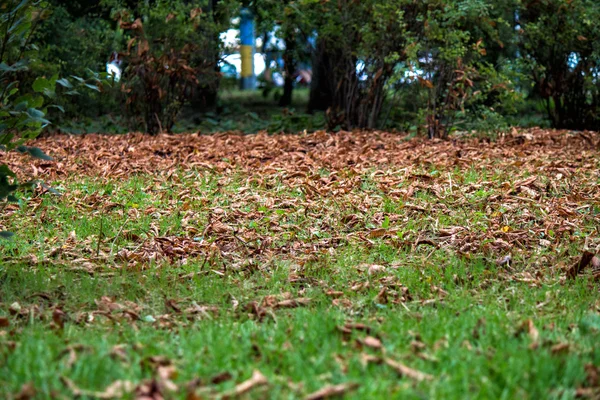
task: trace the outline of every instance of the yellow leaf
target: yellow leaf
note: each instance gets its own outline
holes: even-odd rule
[[[506,233],[509,232],[510,228],[509,226],[504,226],[501,228],[502,232]]]

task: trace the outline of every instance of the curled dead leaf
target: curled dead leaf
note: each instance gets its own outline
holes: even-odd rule
[[[226,371],[221,373],[220,373],[212,377],[210,380],[211,383],[217,385],[233,378],[232,374]]]
[[[539,332],[534,323],[530,318],[521,324],[517,330],[516,334],[519,335],[525,332],[527,333],[531,340],[530,349],[536,349],[539,345]]]
[[[499,266],[510,266],[511,262],[512,262],[512,258],[510,255],[506,255],[506,256],[499,258],[496,260],[496,264]]]
[[[582,256],[580,260],[569,269],[566,273],[567,278],[571,279],[575,279],[590,263],[594,259],[594,254],[588,251],[585,251]]]

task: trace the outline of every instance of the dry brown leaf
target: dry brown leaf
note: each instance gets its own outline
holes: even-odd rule
[[[566,273],[567,278],[571,279],[575,279],[590,263],[594,257],[594,254],[586,250],[579,261],[569,269]]]
[[[513,187],[516,189],[520,187],[529,185],[533,183],[537,180],[537,176],[530,176],[530,177],[517,181],[513,184]]]
[[[210,381],[213,384],[217,385],[233,378],[232,374],[226,371],[216,375],[211,378]]]
[[[350,334],[353,330],[362,331],[367,332],[365,333],[370,334],[372,332],[372,328],[367,325],[360,323],[347,323],[342,326],[338,326],[337,329],[341,332],[346,334]]]
[[[113,346],[109,354],[112,358],[120,360],[122,362],[127,362],[128,360],[126,348],[127,345],[123,344],[121,344]]]
[[[373,264],[368,267],[368,271],[367,269],[369,275],[374,275],[382,273],[386,271],[386,267],[381,265]]]
[[[594,256],[591,261],[592,266],[593,270],[600,270],[600,257],[598,256]]]
[[[33,384],[34,383],[27,383],[22,385],[18,393],[15,394],[14,397],[15,400],[29,400],[35,398],[37,392]]]
[[[551,347],[551,352],[554,354],[560,354],[568,352],[570,345],[567,343],[559,343]]]
[[[375,349],[381,349],[382,347],[382,341],[377,338],[370,336],[366,336],[362,342],[366,347],[369,347]]]
[[[121,398],[135,390],[135,385],[129,381],[118,380],[112,383],[101,392],[92,391],[81,389],[72,381],[68,378],[61,376],[61,380],[66,387],[70,389],[74,397],[87,397],[101,399],[112,399]]]
[[[427,380],[432,380],[433,376],[417,370],[408,367],[403,364],[397,362],[388,358],[387,357],[384,361],[387,365],[394,369],[400,376],[407,377],[411,379],[419,382]]]
[[[585,365],[585,369],[587,377],[587,382],[588,386],[592,387],[596,387],[600,386],[600,369],[596,366],[590,363]]]
[[[229,399],[238,397],[248,392],[257,387],[262,386],[268,384],[267,378],[258,370],[254,370],[251,377],[247,380],[237,385],[232,391],[228,393],[223,396],[224,399]]]
[[[369,238],[373,239],[374,238],[380,238],[384,236],[388,233],[388,230],[383,228],[378,228],[380,229],[375,229],[369,232]]]
[[[309,304],[311,300],[310,298],[295,298],[297,299],[293,299],[283,300],[278,302],[273,306],[276,308],[294,308],[302,306],[305,306]]]
[[[178,390],[177,385],[171,380],[177,378],[177,368],[173,365],[162,365],[157,367],[156,373],[157,377],[157,381],[163,390],[164,391],[169,391],[173,392]]]
[[[530,349],[536,349],[539,345],[539,332],[534,323],[530,318],[522,323],[517,332],[518,335],[526,331],[531,340]]]
[[[381,364],[383,361],[381,357],[366,353],[361,353],[360,357],[361,363],[365,366],[371,363],[377,364]]]
[[[10,326],[10,322],[8,318],[6,317],[0,317],[0,328],[5,328]]]
[[[306,396],[304,400],[320,400],[343,395],[359,387],[358,383],[342,383],[344,384],[332,385],[328,385],[317,391]]]

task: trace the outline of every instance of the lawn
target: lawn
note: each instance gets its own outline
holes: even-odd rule
[[[6,206],[0,218],[0,228],[15,232],[14,239],[0,243],[0,398],[131,398],[148,399],[273,398],[351,398],[486,399],[596,397],[600,393],[600,307],[595,255],[600,251],[600,134],[535,129],[509,132],[492,141],[475,137],[444,141],[428,141],[385,132],[323,133],[291,135],[192,134],[149,136],[134,134],[111,136],[50,136],[34,142],[56,160],[35,162],[34,168],[22,155],[2,155],[14,171],[43,180],[62,195],[40,188],[21,195],[21,203]],[[576,275],[566,273],[583,259],[589,266]]]

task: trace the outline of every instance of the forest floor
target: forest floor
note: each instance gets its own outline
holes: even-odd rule
[[[598,276],[600,243],[600,137],[599,133],[516,129],[492,141],[474,138],[432,142],[384,132],[323,133],[292,135],[189,134],[185,135],[51,136],[34,142],[55,160],[33,162],[13,153],[2,157],[20,176],[39,178],[62,195],[41,186],[5,207],[0,217],[0,228],[15,232],[15,238],[0,242],[0,398],[134,398],[138,399],[283,398],[488,398],[496,399],[593,397],[600,395],[600,308]]]

